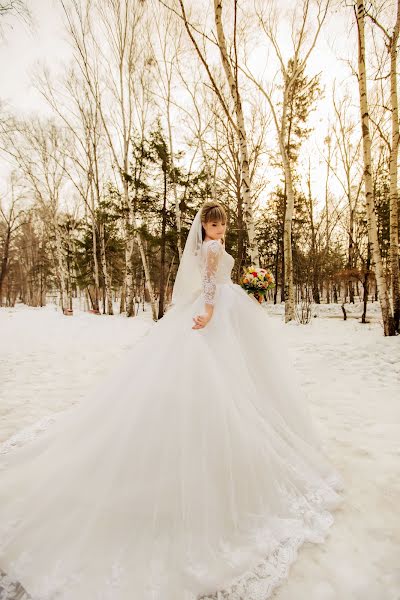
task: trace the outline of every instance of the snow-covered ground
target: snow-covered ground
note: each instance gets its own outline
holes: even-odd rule
[[[277,600],[400,600],[400,338],[383,338],[377,304],[369,312],[376,318],[369,324],[361,325],[355,317],[343,322],[339,305],[320,306],[309,325],[290,324],[285,326],[281,320],[282,306],[264,307],[279,324],[281,335],[287,339],[307,396],[312,414],[320,429],[327,453],[343,476],[346,485],[344,505],[336,514],[336,521],[325,544],[303,546],[286,582],[272,596]],[[85,395],[95,383],[98,376],[113,369],[128,348],[153,325],[149,308],[136,318],[97,316],[77,311],[73,317],[65,317],[51,305],[42,309],[22,307],[0,309],[0,441],[4,441],[42,419],[85,399]],[[355,316],[361,316],[361,306],[350,307]]]
[[[0,443],[21,428],[34,423],[42,417],[61,410],[82,399],[93,385],[97,377],[112,368],[137,339],[147,331],[152,322],[149,310],[136,319],[128,319],[123,316],[100,316],[78,311],[71,317],[63,316],[53,304],[43,308],[33,308],[19,305],[14,309],[0,308]]]

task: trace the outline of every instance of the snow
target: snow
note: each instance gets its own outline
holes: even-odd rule
[[[0,308],[0,330],[1,334],[0,355],[0,443],[20,429],[34,423],[42,417],[62,410],[83,399],[99,375],[105,374],[148,328],[152,322],[150,310],[137,319],[128,319],[123,316],[101,316],[78,311],[73,316],[65,317],[52,305],[42,308],[34,308],[20,305],[15,308]]]
[[[361,305],[349,307],[353,316],[344,323],[339,305],[313,307],[314,316],[308,325],[282,322],[283,306],[266,305],[265,309],[278,326],[279,333],[287,340],[313,416],[324,440],[324,449],[345,480],[344,504],[335,514],[336,520],[326,542],[320,545],[307,544],[300,549],[298,559],[291,568],[289,578],[273,595],[274,600],[400,600],[400,450],[400,337],[384,338],[380,324],[379,304],[369,305],[370,323],[363,326],[355,317],[361,316]],[[22,439],[30,427],[39,428],[43,418],[52,418],[73,404],[82,401],[99,376],[113,369],[124,354],[152,325],[150,307],[136,318],[97,316],[77,310],[72,318],[63,316],[52,304],[44,308],[0,308],[1,343],[0,348],[0,442],[16,434]]]

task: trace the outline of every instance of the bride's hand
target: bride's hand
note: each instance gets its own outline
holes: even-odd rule
[[[206,314],[202,315],[196,315],[193,319],[195,323],[192,327],[192,329],[200,329],[205,327],[211,318],[211,314]]]

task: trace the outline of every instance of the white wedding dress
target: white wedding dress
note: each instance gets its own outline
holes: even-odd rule
[[[185,304],[175,305],[140,339],[113,373],[104,379],[87,399],[69,409],[39,436],[18,447],[7,444],[0,457],[0,599],[4,600],[215,600],[265,600],[284,579],[303,542],[323,542],[333,521],[332,511],[341,501],[342,480],[323,452],[273,324],[261,306],[230,278],[234,260],[218,240],[208,240],[201,246],[202,292]],[[204,301],[214,304],[213,317],[204,329],[192,330],[193,315],[204,313]]]

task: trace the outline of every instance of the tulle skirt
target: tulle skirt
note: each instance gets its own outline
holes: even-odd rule
[[[342,479],[325,456],[276,327],[262,307],[235,283],[218,284],[213,318],[204,329],[192,330],[192,317],[204,311],[201,296],[183,307],[172,307],[127,353],[120,365],[104,378],[87,398],[66,411],[40,436],[0,456],[0,599],[65,600],[169,600],[228,599],[265,600],[284,579],[303,542],[323,542],[333,521],[332,511],[341,503]]]

